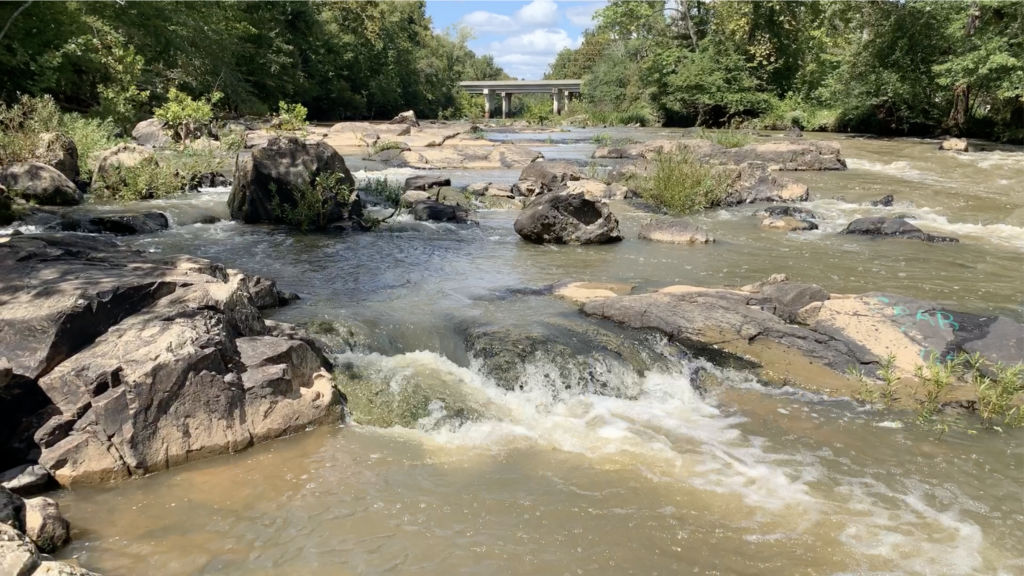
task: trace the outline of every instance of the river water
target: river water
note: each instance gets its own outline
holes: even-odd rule
[[[765,389],[746,372],[717,369],[655,338],[647,342],[659,358],[642,371],[627,362],[592,362],[580,333],[596,330],[611,340],[635,337],[581,316],[568,302],[522,290],[564,280],[630,282],[645,290],[672,284],[743,285],[778,272],[840,292],[886,291],[934,300],[959,310],[1000,313],[1024,321],[1024,150],[1004,147],[962,155],[937,152],[934,141],[840,138],[850,171],[791,174],[810,186],[821,230],[794,234],[761,230],[750,206],[709,212],[694,218],[718,240],[709,246],[678,246],[635,241],[637,228],[651,215],[626,203],[613,203],[627,240],[610,246],[536,246],[520,241],[512,229],[515,212],[481,211],[479,227],[418,223],[405,219],[377,232],[344,236],[300,235],[274,227],[196,223],[209,214],[226,217],[225,189],[147,204],[173,216],[172,230],[132,241],[152,252],[194,254],[278,280],[280,288],[300,293],[302,301],[276,312],[273,318],[302,324],[322,320],[338,326],[336,363],[352,376],[353,423],[314,431],[114,486],[65,491],[57,495],[75,530],[75,542],[60,554],[106,574],[857,574],[1024,574],[1024,432],[953,429],[943,435],[913,422],[913,415],[878,411],[789,389]],[[515,386],[502,386],[472,350],[469,333],[558,339],[564,348],[539,352],[515,368]],[[588,163],[596,133],[640,139],[678,135],[670,130],[606,130],[490,136],[536,142],[546,157]],[[907,213],[924,231],[960,237],[957,245],[838,236],[851,218]],[[518,170],[447,171],[454,184],[515,182]],[[399,180],[413,173],[348,158],[357,178],[384,176]],[[865,205],[886,193],[897,197],[891,209]],[[710,375],[716,384],[696,393],[698,373]]]

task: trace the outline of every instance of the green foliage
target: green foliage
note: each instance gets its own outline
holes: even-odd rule
[[[348,207],[352,191],[346,182],[345,174],[338,172],[321,173],[310,186],[304,186],[293,190],[294,205],[282,203],[275,193],[272,209],[276,216],[289,225],[306,232],[326,229],[332,214],[339,208]]]
[[[157,162],[155,158],[150,158],[132,166],[125,166],[114,168],[103,184],[93,188],[93,195],[100,200],[135,201],[166,197],[183,192],[186,186],[186,180],[171,166]]]
[[[711,166],[704,164],[685,151],[679,151],[668,153],[662,153],[653,159],[653,164],[648,173],[637,177],[637,181],[633,183],[642,198],[675,214],[687,214],[719,205],[727,193],[730,180],[728,173]]]
[[[78,152],[80,176],[83,180],[91,180],[95,156],[99,153],[115,146],[124,140],[116,135],[118,130],[112,119],[102,119],[86,117],[75,113],[62,114],[60,125],[60,130],[75,142]]]
[[[245,148],[245,133],[230,133],[220,138],[221,145],[225,151],[232,153],[236,153]]]
[[[213,106],[223,95],[219,92],[214,92],[207,97],[193,100],[189,95],[172,87],[168,93],[168,101],[162,106],[154,110],[154,115],[165,122],[172,131],[176,139],[181,142],[186,143],[202,135],[203,131],[208,127],[213,118]]]
[[[701,129],[696,134],[697,138],[705,139],[726,148],[738,148],[751,143],[753,137],[749,132],[737,130],[707,130]]]
[[[379,140],[370,147],[370,154],[371,156],[387,150],[398,150],[405,149],[406,145],[402,142],[390,140]]]
[[[367,192],[370,196],[379,200],[389,207],[395,208],[399,206],[401,202],[401,197],[404,192],[403,187],[399,184],[393,183],[384,177],[376,178],[377,177],[368,179],[362,184],[361,189]]]
[[[914,374],[918,382],[916,393],[918,400],[917,418],[919,422],[924,423],[931,422],[941,410],[948,390],[955,383],[962,373],[963,363],[962,356],[951,359],[939,359],[937,354],[933,354],[925,364],[916,367]]]
[[[308,111],[301,103],[289,104],[282,101],[278,105],[278,113],[275,117],[272,124],[276,128],[283,131],[300,131],[305,129],[307,125],[306,118]]]
[[[35,153],[40,141],[39,137],[41,133],[59,130],[60,113],[52,98],[45,96],[35,98],[23,94],[16,103],[10,106],[0,103],[0,165],[30,160]]]
[[[998,423],[1012,428],[1024,426],[1024,364],[1017,364],[1010,366],[1000,364],[989,366],[985,371],[975,359],[970,372],[970,379],[978,394],[978,414],[987,425],[994,426]]]

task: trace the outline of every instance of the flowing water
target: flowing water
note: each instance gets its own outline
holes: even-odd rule
[[[206,215],[226,216],[224,189],[148,205],[171,213],[175,226],[168,232],[132,240],[137,247],[155,252],[195,254],[276,279],[303,299],[273,316],[291,322],[329,321],[345,329],[333,340],[356,407],[367,381],[390,427],[378,426],[381,414],[365,414],[364,423],[325,428],[115,486],[64,491],[57,496],[76,530],[74,543],[61,554],[107,574],[932,574],[1024,574],[1024,432],[951,431],[941,437],[908,415],[879,412],[794,390],[763,388],[748,373],[716,369],[657,338],[636,336],[581,316],[571,304],[526,290],[562,280],[631,282],[643,290],[673,284],[742,285],[778,272],[840,292],[886,291],[934,300],[962,310],[1000,313],[1024,321],[1024,150],[1008,148],[962,154],[938,153],[932,141],[842,138],[850,171],[791,175],[810,185],[821,230],[803,234],[761,230],[750,206],[709,212],[695,219],[719,240],[714,245],[682,247],[636,241],[636,230],[650,215],[625,203],[613,204],[628,240],[611,246],[536,246],[521,242],[512,229],[515,212],[481,211],[479,227],[419,223],[404,219],[378,232],[343,236],[299,235],[274,227],[198,223]],[[957,245],[838,236],[837,232],[855,216],[907,214],[927,232],[961,237]],[[674,134],[660,130],[577,131],[546,134],[499,134],[492,138],[537,142],[545,156],[588,164],[597,132],[645,139]],[[515,366],[510,387],[477,352],[472,336],[482,332],[512,342],[521,336],[558,341]],[[596,340],[614,349],[625,340],[643,342],[644,369],[613,354],[589,354]],[[519,171],[445,171],[457,186],[481,180],[511,184]],[[357,179],[382,175],[399,180],[412,173],[351,159]],[[886,193],[897,197],[891,209],[865,205]]]

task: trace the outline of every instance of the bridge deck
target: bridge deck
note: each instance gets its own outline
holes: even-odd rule
[[[556,90],[561,90],[567,93],[579,93],[581,90],[582,80],[547,80],[525,81],[502,80],[500,81],[468,81],[460,82],[459,85],[465,92],[473,94],[482,94],[486,90],[491,93],[550,93]]]

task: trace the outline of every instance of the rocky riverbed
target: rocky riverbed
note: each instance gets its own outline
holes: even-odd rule
[[[925,573],[945,543],[970,556],[953,573],[987,573],[1013,567],[1014,530],[940,498],[909,506],[927,487],[956,485],[963,502],[1010,517],[1022,513],[1017,504],[975,492],[975,469],[954,465],[937,471],[898,456],[900,445],[922,460],[934,449],[958,458],[958,443],[939,448],[913,414],[925,394],[913,376],[917,366],[964,351],[1007,366],[1024,358],[1019,291],[1024,204],[1008,193],[1020,180],[1018,150],[948,153],[930,142],[791,139],[768,134],[734,150],[673,131],[630,131],[623,146],[597,146],[597,131],[532,132],[466,125],[399,122],[315,127],[298,136],[251,129],[233,175],[234,185],[168,199],[115,206],[40,207],[0,243],[0,356],[4,357],[4,465],[66,488],[53,494],[72,523],[73,543],[61,554],[110,573],[157,565],[172,573],[243,573],[255,567],[320,570],[330,565],[331,534],[362,555],[350,568],[373,572],[391,563],[411,571],[414,561],[371,546],[338,518],[351,488],[363,524],[382,533],[425,521],[429,531],[399,537],[405,547],[437,549],[439,535],[483,505],[493,521],[531,514],[529,504],[489,509],[483,501],[547,502],[569,488],[565,503],[611,514],[617,499],[591,495],[631,489],[658,496],[627,498],[640,515],[650,515],[651,534],[627,539],[638,551],[685,515],[696,529],[686,546],[727,547],[750,561],[771,537],[794,542],[779,564],[760,564],[762,574],[797,565],[842,572],[899,566],[907,573]],[[684,220],[650,210],[623,176],[649,170],[651,157],[666,148],[685,148],[729,177],[730,189],[723,206]],[[282,225],[275,204],[294,202],[319,173],[339,172],[358,187],[379,176],[402,186],[407,213],[365,232],[368,216],[389,213],[370,193],[334,199],[325,211],[334,231],[303,233]],[[1001,491],[1016,490],[1021,438],[1016,431],[962,434],[948,433],[987,463]],[[877,413],[853,402],[891,356],[898,384],[892,408]],[[12,520],[11,546],[31,574],[49,548],[27,525]],[[659,571],[669,566],[671,554],[635,556],[600,532],[579,545]],[[954,384],[939,404],[969,411],[977,407],[977,389]],[[285,552],[310,530],[320,532],[308,563]],[[259,499],[261,514],[279,519],[284,529],[264,533],[244,511]],[[482,556],[499,568],[508,542],[487,532]],[[216,513],[199,512],[209,501],[174,486],[200,480],[210,487]],[[113,542],[136,533],[162,534],[160,541],[127,551]],[[401,521],[399,493],[422,499],[423,512]],[[226,479],[241,472],[258,484],[233,498]],[[476,565],[472,557],[454,552],[430,570]],[[581,520],[551,500],[553,529]],[[694,500],[718,499],[713,517],[694,521]],[[318,425],[325,429],[261,448],[251,446]],[[217,550],[224,538],[270,556]],[[157,503],[166,513],[143,519],[130,508]],[[202,544],[179,533],[189,517],[196,519]],[[893,521],[864,522],[864,510],[893,513]],[[253,454],[166,469],[241,450]],[[708,535],[723,528],[738,538],[722,545]],[[546,571],[551,559],[534,558],[523,571]],[[403,462],[416,472],[404,480],[388,462]],[[877,472],[877,460],[893,459],[894,476]],[[441,469],[478,481],[472,490]],[[228,523],[228,536],[215,538],[217,518]],[[892,550],[865,552],[880,537]],[[161,471],[136,483],[105,483]],[[357,475],[380,487],[352,488]],[[106,508],[108,529],[91,519]],[[254,461],[283,469],[256,473]],[[527,522],[541,540],[550,528]],[[763,518],[744,532],[741,517]],[[514,486],[496,480],[514,469]],[[840,550],[827,559],[810,548]],[[526,469],[547,468],[546,481]]]

